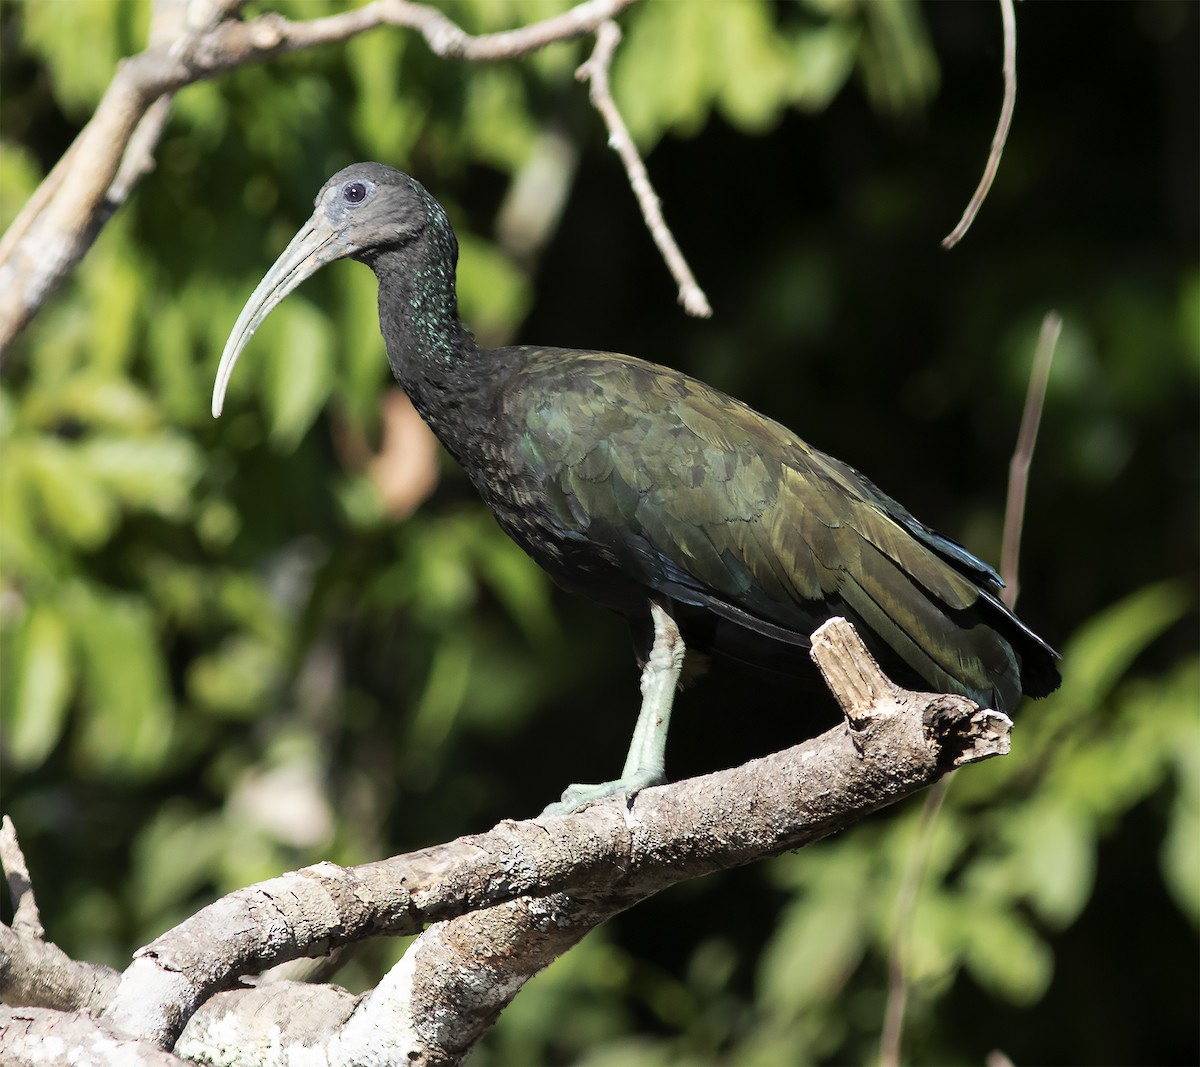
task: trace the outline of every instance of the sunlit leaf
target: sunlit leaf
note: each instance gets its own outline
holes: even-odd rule
[[[979,908],[963,916],[967,937],[966,961],[971,972],[982,985],[993,990],[1015,1005],[1035,1003],[1044,994],[1053,974],[1053,956],[1047,945],[1022,921],[1012,912]]]
[[[426,108],[411,94],[401,93],[396,76],[411,48],[409,39],[403,34],[376,33],[357,36],[347,44],[347,53],[351,60],[350,71],[358,87],[352,112],[353,126],[369,155],[396,165],[403,165],[427,122]]]
[[[40,177],[33,152],[23,146],[5,140],[4,151],[0,153],[0,231],[7,229],[26,200],[36,187]]]
[[[1099,704],[1145,646],[1183,614],[1188,604],[1188,595],[1177,584],[1163,583],[1139,590],[1085,623],[1064,650],[1064,682],[1062,694],[1057,699],[1070,700],[1074,706],[1090,709]]]
[[[20,463],[25,482],[26,500],[37,507],[39,516],[53,534],[60,535],[83,547],[94,547],[108,538],[119,518],[119,506],[112,493],[89,476],[76,448],[52,437],[43,437],[11,450],[7,458]]]
[[[275,313],[284,317],[285,328],[266,353],[270,394],[271,436],[278,447],[286,451],[293,449],[310,426],[329,394],[334,372],[332,357],[334,338],[327,318],[303,298],[293,296],[289,306]]]
[[[1200,836],[1200,721],[1196,713],[1196,700],[1200,687],[1200,661],[1193,659],[1184,663],[1153,696],[1154,715],[1174,707],[1171,754],[1176,790],[1161,854],[1166,885],[1180,907],[1195,926],[1200,926]]]
[[[806,31],[795,39],[790,63],[791,79],[789,95],[799,107],[815,111],[824,109],[842,88],[852,73],[862,33],[856,23],[839,22]]]
[[[173,800],[158,809],[137,837],[132,850],[131,895],[138,914],[147,919],[184,902],[201,887],[212,882],[214,869],[220,852],[228,847],[227,828],[220,818],[197,811],[193,805],[183,800]]]
[[[70,377],[67,381],[39,384],[30,390],[24,399],[24,415],[35,425],[51,429],[60,421],[76,420],[95,429],[110,429],[134,432],[149,430],[161,420],[154,399],[129,379],[95,371],[89,369]]]
[[[515,265],[493,247],[469,236],[460,237],[460,258],[458,272],[458,283],[462,312],[483,344],[493,344],[497,338],[506,340],[525,315],[530,305],[532,295],[528,281]]]
[[[410,729],[410,736],[414,745],[430,748],[439,746],[451,732],[468,687],[472,666],[472,649],[465,640],[451,638],[442,643],[435,655],[424,690],[417,705]]]
[[[144,774],[152,772],[170,744],[172,728],[172,699],[152,615],[143,601],[79,590],[69,604],[72,629],[83,648],[84,713],[76,742],[76,760],[90,770],[105,772],[115,770]]]
[[[1008,886],[1010,891],[1021,892],[1045,922],[1058,928],[1072,922],[1082,910],[1091,894],[1096,868],[1094,829],[1087,819],[1069,805],[1050,800],[1030,804],[1018,818],[1009,821],[1005,828],[1012,850],[1008,862]]]
[[[146,510],[169,516],[181,516],[189,508],[192,489],[201,472],[201,457],[192,441],[172,432],[136,438],[92,437],[79,446],[80,478],[88,478],[105,487],[126,507]]]
[[[863,954],[865,933],[861,918],[861,902],[870,885],[871,856],[864,850],[840,847],[835,854],[829,849],[819,871],[814,871],[809,887],[784,912],[758,970],[764,1000],[778,1009],[801,1014],[807,1007],[835,996]]]
[[[261,639],[242,634],[229,639],[208,655],[197,657],[190,666],[187,677],[188,696],[200,706],[223,717],[251,719],[268,713],[275,707],[269,699],[272,688],[279,683],[280,665],[278,652]]]
[[[515,544],[500,535],[489,522],[482,533],[477,550],[479,563],[484,577],[493,591],[522,628],[530,642],[546,644],[553,640],[557,632],[550,600],[550,586],[545,576]]]
[[[29,608],[17,640],[16,664],[17,678],[14,698],[4,717],[7,754],[16,767],[37,766],[43,761],[62,734],[73,681],[73,661],[68,628],[59,610],[50,604],[35,604]]]
[[[898,114],[908,114],[917,110],[927,102],[936,90],[939,82],[939,68],[919,7],[913,0],[894,0],[889,3],[866,3],[861,6],[867,32],[862,44],[860,64],[869,95],[878,108]]]
[[[482,158],[498,168],[512,172],[516,171],[531,149],[535,134],[527,109],[518,72],[512,68],[496,66],[481,71],[480,76],[471,80],[464,109],[464,132]]]
[[[55,94],[67,110],[82,115],[96,103],[110,80],[117,61],[144,43],[149,10],[148,2],[108,4],[102,0],[79,0],[65,5],[52,0],[32,0],[24,6],[24,40],[41,54],[53,74]]]

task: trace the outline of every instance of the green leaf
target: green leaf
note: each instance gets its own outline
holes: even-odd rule
[[[530,153],[536,134],[522,88],[519,72],[512,66],[484,67],[467,83],[463,132],[480,157],[502,171],[516,172]]]
[[[164,432],[150,436],[128,437],[104,436],[90,438],[79,446],[80,478],[89,478],[106,489],[127,508],[154,512],[169,517],[182,517],[190,510],[192,489],[202,471],[202,459],[195,443],[179,434]]]
[[[51,428],[62,421],[75,420],[92,428],[138,432],[152,430],[162,421],[155,404],[147,393],[125,378],[87,368],[64,379],[40,382],[27,393],[22,406],[24,417],[37,426]]]
[[[748,132],[760,131],[776,121],[789,100],[788,86],[792,80],[791,59],[784,40],[773,25],[774,13],[762,3],[738,3],[706,6],[720,18],[714,20],[709,32],[714,54],[723,53],[724,62],[713,62],[714,76],[720,83],[718,98],[723,113],[736,126]]]
[[[373,427],[378,424],[381,391],[390,377],[385,347],[379,325],[377,305],[377,283],[371,271],[362,268],[337,271],[334,282],[337,288],[339,350],[340,361],[335,387],[342,402],[341,410],[346,411],[359,427]]]
[[[1166,885],[1181,909],[1194,925],[1200,926],[1200,772],[1200,725],[1196,713],[1196,695],[1200,688],[1200,659],[1193,658],[1180,666],[1154,694],[1154,713],[1173,711],[1172,762],[1176,780],[1176,793],[1171,808],[1166,835],[1162,845],[1161,860]]]
[[[701,122],[711,98],[708,63],[711,57],[704,24],[708,20],[707,9],[725,5],[656,3],[644,5],[628,23],[623,43],[614,60],[612,79],[613,93],[632,136],[643,145],[653,144],[667,128],[694,129]]]
[[[1061,694],[1051,699],[1069,701],[1072,706],[1090,712],[1105,699],[1143,649],[1186,611],[1190,602],[1190,596],[1176,583],[1160,583],[1141,589],[1087,621],[1073,637],[1063,651],[1064,682]]]
[[[292,451],[309,428],[328,397],[333,382],[333,352],[334,336],[327,318],[311,304],[293,295],[290,303],[276,312],[283,315],[284,329],[267,351],[267,385],[269,393],[272,442],[283,451]]]
[[[799,893],[786,910],[761,961],[757,979],[764,1003],[783,1015],[802,1013],[805,1008],[834,998],[862,956],[868,931],[862,921],[863,897],[870,891],[873,856],[865,847],[825,848],[820,866],[806,873],[813,875],[806,890]]]
[[[40,519],[54,531],[83,548],[94,548],[109,538],[119,518],[119,509],[113,495],[94,480],[82,464],[76,448],[52,437],[40,437],[13,447],[7,451],[6,461],[18,464],[24,477],[26,499],[41,511]]]
[[[274,708],[269,698],[272,688],[278,684],[280,675],[280,655],[269,643],[256,636],[241,633],[230,637],[210,654],[197,657],[191,665],[187,677],[187,690],[189,697],[202,707],[220,716],[238,719],[252,719],[268,713]]]
[[[153,616],[144,601],[81,588],[70,601],[71,625],[83,647],[84,712],[79,732],[75,736],[75,758],[85,767],[107,773],[122,771],[144,774],[153,771],[166,753],[171,740],[173,704]]]
[[[229,830],[219,816],[202,815],[186,800],[169,800],[139,832],[132,850],[132,870],[130,879],[131,901],[140,919],[147,920],[184,903],[203,886],[210,884],[222,850],[229,847]]]
[[[347,43],[346,48],[350,74],[356,85],[351,124],[368,157],[388,160],[399,165],[407,159],[428,121],[428,109],[422,106],[416,94],[401,92],[396,72],[401,69],[410,50],[408,36],[398,33],[361,34]]]
[[[470,322],[481,343],[486,345],[501,343],[509,337],[528,311],[532,300],[531,288],[528,280],[514,264],[491,244],[480,240],[466,233],[459,233],[460,259],[458,269],[458,290],[464,318]]]
[[[37,187],[40,177],[34,153],[25,147],[7,139],[4,143],[4,150],[0,155],[0,231],[7,230],[29,197]]]
[[[861,30],[855,23],[835,22],[825,26],[812,28],[798,36],[792,47],[792,55],[789,60],[790,78],[789,95],[796,105],[810,112],[818,112],[828,107],[852,74],[861,38]]]
[[[437,648],[425,687],[410,725],[409,740],[413,747],[429,749],[439,747],[449,735],[461,709],[471,676],[473,654],[471,645],[461,633],[446,640]]]
[[[80,275],[81,294],[91,307],[86,343],[87,366],[108,374],[118,373],[125,368],[137,348],[136,340],[140,330],[140,316],[145,300],[143,274],[140,262],[141,250],[129,234],[131,219],[127,213],[120,213],[107,224],[91,252],[90,269]]]
[[[1031,804],[1006,823],[1005,835],[1013,849],[1008,859],[1008,892],[1022,892],[1040,917],[1053,927],[1065,927],[1079,916],[1089,899],[1095,878],[1096,859],[1095,827],[1072,806],[1053,798],[1044,798]]]
[[[57,607],[42,603],[29,608],[17,640],[16,668],[18,675],[14,699],[4,718],[8,755],[16,767],[35,767],[42,763],[62,734],[74,675],[68,627]]]
[[[1022,1005],[1036,1003],[1046,991],[1053,974],[1053,954],[1047,945],[1013,912],[988,908],[966,909],[962,915],[966,939],[966,962],[971,972],[984,987],[992,990],[1013,1004]]]
[[[69,4],[52,0],[32,0],[17,9],[23,13],[23,43],[43,57],[51,72],[55,97],[68,112],[83,118],[93,108],[112,78],[119,59],[143,46],[148,25],[149,3],[111,3],[104,0],[73,0]]]
[[[918,5],[912,0],[892,0],[886,3],[867,2],[861,6],[867,33],[862,43],[860,62],[866,88],[873,104],[881,111],[902,115],[915,113],[936,93],[940,78],[938,64]]]
[[[545,575],[523,551],[488,522],[480,532],[477,554],[479,566],[486,582],[514,619],[532,644],[552,645],[558,635],[550,597],[550,584]]]

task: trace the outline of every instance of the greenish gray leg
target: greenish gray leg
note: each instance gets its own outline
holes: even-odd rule
[[[631,797],[644,788],[665,782],[665,749],[673,701],[686,650],[677,626],[665,609],[652,602],[651,611],[654,628],[654,641],[641,676],[642,704],[621,777],[617,780],[593,785],[572,785],[563,794],[561,801],[548,806],[542,814],[565,814],[592,801],[621,793]]]

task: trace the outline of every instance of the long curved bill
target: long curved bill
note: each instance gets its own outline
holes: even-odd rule
[[[212,400],[212,413],[215,419],[221,414],[228,385],[239,356],[256,330],[275,307],[291,292],[325,265],[349,254],[353,250],[346,247],[339,232],[327,221],[322,205],[296,235],[256,288],[243,309],[225,346],[217,373]]]

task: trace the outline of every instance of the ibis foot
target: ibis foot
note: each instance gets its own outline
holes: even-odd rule
[[[654,627],[654,641],[641,676],[642,704],[621,777],[613,781],[591,785],[572,785],[563,794],[561,800],[548,806],[541,814],[548,815],[565,814],[594,801],[621,793],[631,799],[644,788],[665,783],[665,749],[674,695],[683,663],[685,647],[677,626],[667,611],[657,603],[651,602],[650,606]]]
[[[643,773],[607,782],[594,784],[573,784],[565,790],[560,800],[547,806],[543,811],[542,815],[564,815],[596,801],[619,795],[624,796],[629,803],[642,790],[652,786],[664,784],[666,780],[665,774],[647,768]]]

